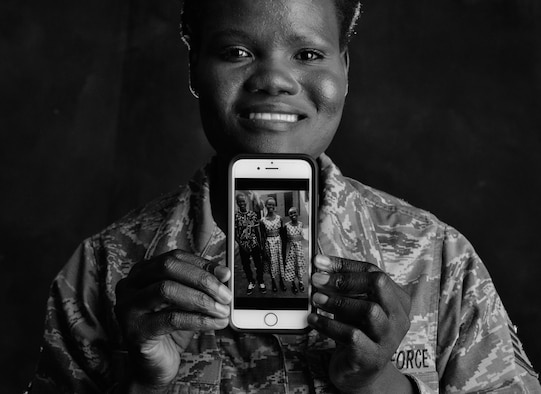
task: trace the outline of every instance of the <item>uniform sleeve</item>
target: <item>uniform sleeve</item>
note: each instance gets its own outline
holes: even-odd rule
[[[105,311],[104,295],[100,292],[101,275],[97,264],[94,250],[89,241],[79,246],[69,261],[54,280],[51,286],[47,307],[43,343],[35,376],[29,388],[30,393],[104,393],[110,384],[112,348],[103,326]]]
[[[437,365],[440,382],[440,391],[465,393],[474,392],[490,392],[537,393],[541,392],[538,377],[531,365],[516,334],[516,330],[510,321],[487,270],[467,240],[452,228],[447,228],[442,251],[442,270],[438,334]]]

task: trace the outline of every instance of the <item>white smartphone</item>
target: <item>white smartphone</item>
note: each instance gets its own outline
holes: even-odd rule
[[[308,328],[307,317],[311,310],[311,291],[310,280],[316,240],[317,178],[316,163],[310,157],[302,155],[258,155],[254,156],[239,156],[231,162],[229,174],[228,244],[227,259],[232,275],[229,285],[233,293],[230,325],[236,330],[284,332],[300,331]]]

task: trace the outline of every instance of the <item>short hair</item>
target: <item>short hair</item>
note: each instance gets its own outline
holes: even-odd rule
[[[292,214],[290,213],[294,210],[298,215],[298,210],[297,208],[293,206],[294,207],[290,207],[288,211],[288,216]]]
[[[266,199],[265,202],[265,207],[269,201],[273,201],[275,205],[277,204],[276,199],[272,197],[270,197]]]
[[[183,0],[181,15],[181,36],[184,42],[190,49],[199,44],[199,30],[204,14],[204,5],[207,0]],[[361,4],[360,0],[331,0],[335,2],[340,31],[339,34],[339,44],[341,50],[346,49],[352,36],[355,34],[355,27],[360,16],[361,12]],[[213,0],[217,2],[222,0]]]

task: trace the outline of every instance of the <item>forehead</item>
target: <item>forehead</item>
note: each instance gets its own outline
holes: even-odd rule
[[[203,14],[201,29],[202,36],[210,39],[229,34],[238,34],[247,36],[255,40],[259,38],[266,42],[285,41],[289,42],[306,38],[323,40],[338,45],[339,39],[339,25],[334,0],[207,0]]]

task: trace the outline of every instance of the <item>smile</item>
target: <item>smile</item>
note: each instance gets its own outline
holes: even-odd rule
[[[295,114],[273,113],[249,113],[248,119],[253,120],[274,121],[278,122],[282,122],[293,123],[299,121],[299,115]]]

